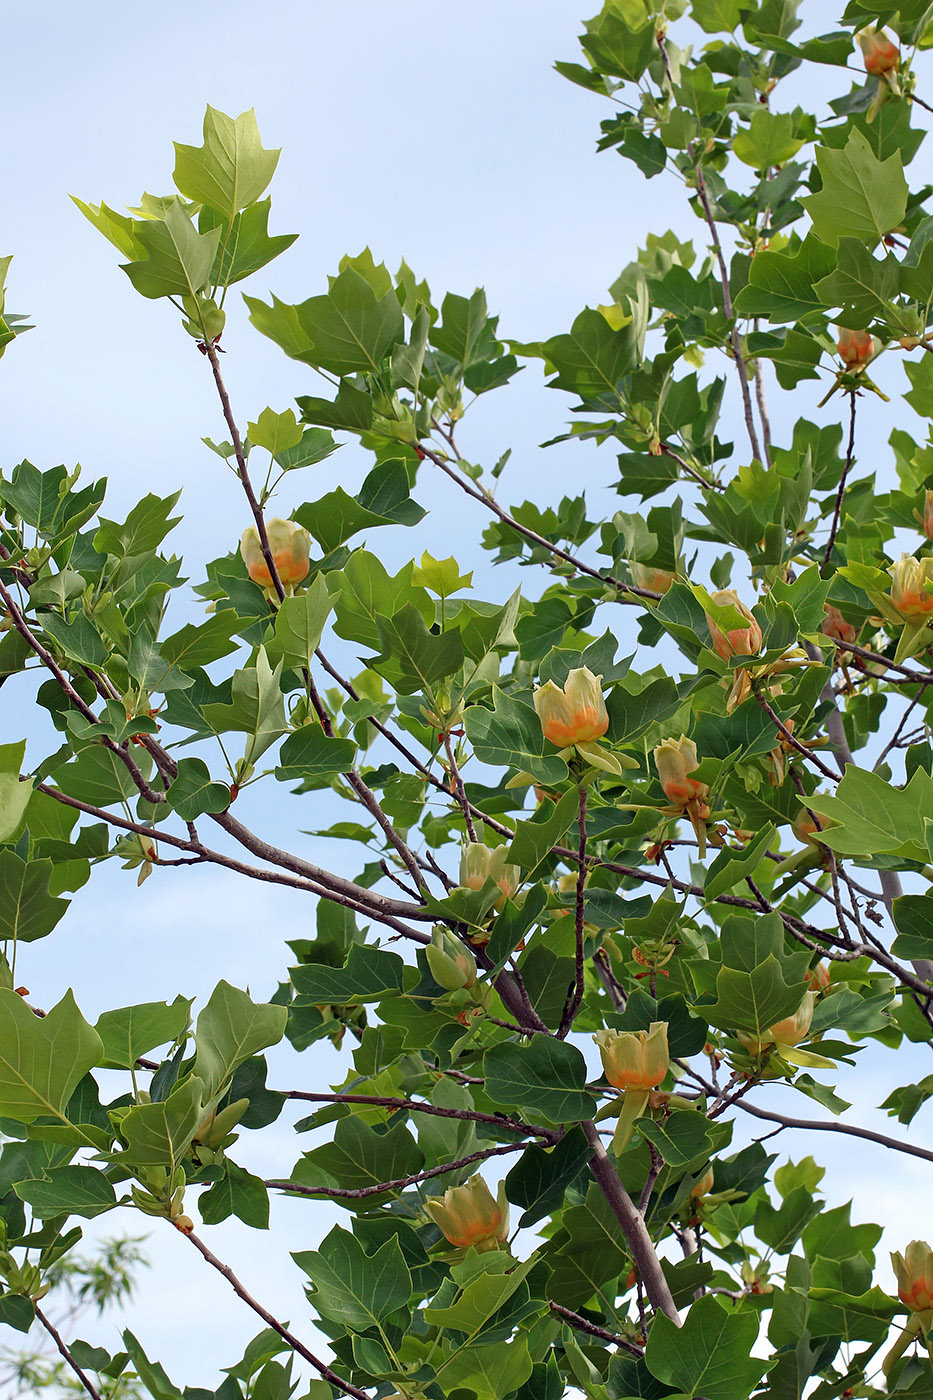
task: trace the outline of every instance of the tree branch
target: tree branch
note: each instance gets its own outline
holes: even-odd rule
[[[75,1374],[78,1380],[92,1400],[102,1400],[100,1393],[74,1358],[59,1332],[42,1311],[36,1303],[35,1312],[37,1318],[56,1344],[58,1350],[65,1362]]]
[[[400,1178],[366,1187],[353,1189],[318,1186],[312,1187],[282,1179],[267,1180],[263,1184],[270,1189],[277,1189],[292,1194],[314,1197],[323,1196],[336,1199],[362,1199],[392,1191],[398,1191],[426,1180],[458,1170],[473,1163],[497,1156],[521,1151],[533,1144],[521,1142],[482,1149],[456,1160]]]
[[[225,1278],[239,1297],[300,1356],[305,1360],[328,1382],[347,1395],[353,1396],[355,1400],[373,1400],[369,1394],[341,1377],[313,1353],[271,1313],[249,1293],[230,1267],[222,1262],[194,1232],[189,1232],[177,1226],[179,1233],[191,1243],[214,1269]]]

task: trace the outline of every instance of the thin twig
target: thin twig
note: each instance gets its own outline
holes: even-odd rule
[[[854,462],[856,414],[856,391],[850,390],[850,418],[848,442],[845,463],[837,491],[834,512],[829,535],[821,567],[821,576],[826,577],[829,567],[840,519],[847,479]]]
[[[411,1099],[340,1093],[322,1093],[299,1090],[291,1090],[284,1093],[284,1097],[299,1101],[370,1105],[394,1111],[412,1111],[440,1117],[472,1121],[491,1125],[502,1130],[528,1136],[538,1136],[549,1142],[556,1142],[562,1135],[559,1130],[531,1124],[502,1115],[443,1107]]]
[[[333,1188],[321,1186],[307,1186],[287,1180],[279,1179],[265,1181],[265,1186],[270,1189],[277,1189],[293,1194],[316,1197],[321,1196],[338,1199],[362,1199],[392,1191],[399,1191],[434,1177],[456,1171],[473,1163],[497,1156],[521,1151],[531,1144],[523,1142],[482,1149],[453,1161],[403,1177],[361,1188]]]
[[[643,1350],[628,1339],[601,1327],[591,1322],[579,1314],[552,1301],[548,1301],[550,1310],[574,1329],[618,1347],[639,1358],[643,1357]]]
[[[587,808],[587,789],[581,782],[578,795],[578,826],[579,840],[577,856],[577,874],[575,892],[575,971],[573,992],[563,1013],[557,1038],[565,1038],[572,1026],[583,1000],[585,984],[584,946],[585,942],[585,890],[587,875],[586,848],[587,844],[586,818]]]
[[[35,1315],[54,1341],[58,1350],[65,1362],[72,1370],[87,1393],[94,1400],[102,1400],[100,1393],[83,1370],[78,1364],[57,1329],[36,1304],[35,1309]]]
[[[341,1377],[315,1355],[283,1324],[248,1292],[230,1267],[222,1262],[197,1235],[176,1226],[180,1234],[190,1242],[213,1268],[225,1278],[239,1297],[300,1356],[305,1360],[329,1383],[356,1400],[373,1400],[369,1394]]]

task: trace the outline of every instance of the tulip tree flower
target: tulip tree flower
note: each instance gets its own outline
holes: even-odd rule
[[[895,1363],[915,1340],[924,1337],[929,1352],[930,1344],[926,1337],[933,1323],[933,1252],[925,1241],[914,1240],[907,1247],[903,1255],[893,1250],[890,1256],[897,1283],[898,1298],[908,1309],[910,1317],[881,1364],[884,1374],[889,1374]]]
[[[839,609],[828,603],[823,604],[824,619],[821,630],[823,634],[835,640],[843,642],[854,642],[858,633],[856,627],[845,619]]]
[[[663,1080],[668,1071],[670,1060],[667,1035],[668,1027],[666,1022],[653,1022],[647,1031],[626,1032],[604,1029],[596,1033],[593,1038],[599,1049],[606,1077],[610,1084],[621,1090],[649,1090],[658,1086]]]
[[[533,694],[533,703],[541,724],[544,737],[566,753],[573,749],[591,765],[617,775],[626,767],[637,767],[637,763],[626,755],[616,755],[600,747],[596,741],[606,734],[609,726],[609,718],[601,688],[602,677],[595,675],[585,666],[570,671],[563,687],[550,680],[537,687]]]
[[[837,327],[839,333],[836,346],[839,356],[847,371],[856,373],[865,368],[875,354],[875,341],[867,330],[853,330],[843,327]]]
[[[890,601],[897,612],[907,619],[926,618],[933,612],[933,558],[918,559],[908,554],[903,554],[898,562],[889,566],[888,571],[892,578]]]
[[[706,833],[706,822],[711,812],[706,800],[708,789],[706,784],[689,776],[697,767],[699,761],[695,742],[681,734],[680,739],[666,738],[652,751],[662,789],[672,804],[669,815],[686,815],[690,820],[700,844],[701,859],[705,851]]]
[[[425,950],[431,973],[438,985],[449,991],[469,990],[475,986],[477,977],[477,966],[474,958],[467,948],[441,925],[434,927],[431,942]]]
[[[762,642],[761,628],[751,612],[732,588],[715,591],[711,596],[711,601],[719,608],[732,608],[746,620],[746,626],[735,626],[724,632],[710,614],[705,614],[715,652],[725,661],[735,656],[752,656],[760,653]]]
[[[307,530],[295,522],[274,517],[267,522],[266,531],[275,566],[281,582],[287,589],[302,581],[309,572],[310,537]],[[256,527],[252,526],[243,532],[240,543],[240,553],[252,581],[268,590],[273,586],[270,572],[262,551],[261,542]]]
[[[481,1253],[498,1249],[507,1241],[509,1226],[509,1212],[504,1190],[504,1183],[500,1183],[497,1197],[493,1197],[484,1179],[477,1174],[461,1186],[449,1188],[442,1197],[427,1200],[424,1205],[425,1211],[450,1244],[462,1249],[472,1248]]]
[[[521,884],[521,872],[518,865],[506,863],[506,845],[491,848],[480,842],[467,842],[462,847],[460,865],[460,885],[471,890],[481,890],[490,878],[497,884],[505,898],[513,898]]]
[[[633,560],[630,566],[633,578],[637,586],[663,595],[669,590],[676,578],[676,574],[672,571]]]

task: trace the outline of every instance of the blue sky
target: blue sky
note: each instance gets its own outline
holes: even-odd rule
[[[184,489],[185,522],[173,539],[197,581],[200,561],[230,548],[247,522],[234,482],[199,438],[225,436],[207,367],[169,309],[136,296],[114,254],[67,199],[68,192],[118,207],[170,187],[172,139],[198,144],[205,101],[232,113],[255,105],[265,144],[285,147],[273,188],[272,231],[302,234],[286,256],[246,284],[250,294],[300,300],[321,290],[342,255],[367,245],[394,269],[402,255],[438,294],[484,285],[504,335],[527,341],[565,329],[581,306],[607,300],[606,289],[649,231],[673,226],[704,242],[674,180],[646,182],[614,154],[594,155],[601,103],[552,72],[555,58],[574,58],[581,10],[565,0],[474,0],[468,5],[360,0],[182,5],[129,6],[20,5],[5,17],[7,131],[4,208],[0,214],[0,253],[14,253],[7,307],[32,314],[38,327],[6,353],[0,371],[5,470],[25,454],[42,466],[81,461],[88,476],[111,476],[106,513],[118,519],[142,493]],[[53,939],[28,951],[27,980],[37,1004],[52,1004],[69,984],[90,1019],[106,1007],[184,993],[205,996],[219,975],[267,995],[288,961],[282,941],[306,932],[312,913],[295,895],[236,884],[217,871],[160,872],[137,891],[133,877],[107,868],[80,894]],[[168,1228],[148,1246],[159,1267],[146,1277],[128,1323],[181,1383],[215,1385],[217,1368],[235,1360],[255,1321]],[[490,462],[512,446],[503,496],[557,499],[586,485],[594,512],[615,510],[612,456],[587,446],[535,449],[566,422],[566,399],[543,390],[539,371],[531,367],[469,418],[461,442],[469,458]],[[280,1267],[278,1248],[312,1248],[337,1216],[329,1206],[276,1201],[276,1248],[235,1222],[213,1230],[210,1241],[266,1303],[311,1334],[297,1272]],[[224,372],[242,425],[268,404],[283,410],[297,393],[315,392],[311,374],[252,331],[235,295],[229,305]],[[392,563],[421,550],[457,555],[498,597],[506,584],[472,542],[485,523],[448,483],[424,476],[416,495],[432,512],[419,528],[372,542]],[[903,1235],[920,1166],[899,1158],[897,1194],[874,1187],[882,1158],[829,1138],[794,1148],[845,1168],[830,1187],[835,1201],[854,1191],[863,1215],[877,1211]],[[276,507],[283,512],[339,482],[351,490],[367,468],[362,452],[350,445],[292,487]],[[239,1155],[253,1169],[284,1176],[308,1139],[294,1139],[285,1119]],[[277,1055],[271,1080],[278,1088],[341,1077],[338,1057],[319,1049],[301,1059]],[[0,696],[4,740],[35,733],[26,686],[7,685]],[[279,790],[261,812],[281,832],[320,822]],[[880,1102],[891,1067],[879,1063],[846,1093],[865,1105]],[[886,430],[878,412],[866,419],[862,443],[880,455]],[[618,608],[610,619],[624,649],[635,620]],[[797,410],[812,415],[823,390],[806,384]],[[105,1228],[136,1228],[136,1218],[106,1217]],[[317,859],[346,861],[345,851],[317,847]]]

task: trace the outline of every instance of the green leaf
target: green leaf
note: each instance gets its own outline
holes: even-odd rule
[[[280,344],[292,357],[341,376],[362,370],[376,371],[389,350],[404,339],[404,324],[401,308],[393,290],[378,298],[370,283],[352,268],[347,267],[333,279],[328,292],[295,306],[274,302],[271,307],[247,297],[252,320],[259,330]]]
[[[42,629],[53,641],[65,656],[81,665],[97,669],[103,666],[109,655],[108,648],[102,638],[88,618],[79,612],[70,622],[52,612],[42,614]]]
[[[102,1057],[99,1062],[102,1066],[129,1069],[135,1066],[137,1060],[159,1046],[176,1043],[184,1034],[190,1022],[191,999],[178,995],[172,1003],[154,1002],[135,1005],[103,1012],[95,1026],[102,1043]]]
[[[220,227],[205,233],[199,233],[181,202],[173,201],[166,209],[164,219],[142,221],[137,226],[137,236],[147,255],[145,260],[124,264],[123,268],[138,292],[150,299],[171,296],[194,297],[208,286],[221,235]]]
[[[217,227],[221,227],[221,239],[209,280],[212,286],[227,287],[243,280],[276,258],[296,241],[298,234],[269,236],[268,221],[272,201],[267,198],[248,207],[234,217],[231,223],[214,209],[207,207],[202,208],[198,217],[199,231],[203,234]]]
[[[776,323],[792,321],[824,312],[826,303],[816,290],[816,283],[830,275],[836,265],[832,250],[820,239],[812,235],[806,238],[794,253],[766,250],[759,251],[751,261],[748,283],[739,292],[734,302],[738,314],[749,317],[765,317]]]
[[[656,1314],[644,1358],[652,1375],[686,1395],[701,1395],[710,1400],[747,1400],[763,1375],[774,1362],[752,1357],[751,1352],[758,1336],[759,1322],[757,1314],[727,1312],[711,1294],[694,1301],[680,1329],[661,1312]]]
[[[426,590],[414,586],[411,581],[412,564],[405,564],[395,576],[390,576],[376,556],[363,549],[353,554],[342,571],[329,576],[337,590],[335,628],[338,635],[376,650],[380,645],[378,619],[392,616],[411,602],[428,622],[434,622],[435,608]]]
[[[774,825],[768,824],[743,850],[737,851],[724,846],[709,867],[704,885],[704,898],[708,901],[715,900],[721,894],[732,889],[748,875],[752,875],[762,859],[774,834]]]
[[[906,787],[898,790],[878,775],[849,764],[834,796],[818,793],[807,799],[807,805],[820,816],[829,818],[834,824],[820,834],[821,842],[843,855],[868,856],[878,853],[895,853],[925,862],[928,858],[924,836],[924,815],[933,816],[933,779],[921,768],[917,769]]]
[[[560,1208],[567,1187],[576,1182],[584,1171],[592,1152],[580,1128],[572,1127],[554,1147],[547,1148],[535,1145],[526,1149],[506,1177],[506,1188],[509,1201],[524,1208],[518,1225],[525,1228]]]
[[[412,1280],[396,1236],[391,1237],[372,1255],[366,1254],[361,1243],[347,1231],[335,1226],[322,1243],[319,1251],[305,1251],[293,1254],[296,1263],[312,1280],[314,1291],[308,1296],[322,1316],[350,1328],[366,1330],[407,1305],[412,1287]]]
[[[0,851],[0,939],[30,942],[48,935],[61,920],[69,906],[69,901],[51,896],[49,892],[49,882],[53,872],[53,862],[47,859],[24,861],[11,849]]]
[[[248,737],[245,756],[247,762],[253,763],[288,729],[280,683],[281,663],[272,671],[264,648],[259,647],[254,665],[236,671],[232,679],[231,700],[230,704],[214,703],[203,705],[202,714],[209,725],[218,733],[232,731],[245,733]]]
[[[0,1115],[30,1124],[38,1117],[48,1115],[64,1119],[66,1106],[80,1080],[99,1061],[102,1048],[99,1036],[80,1014],[70,990],[43,1018],[37,1017],[20,996],[8,989],[0,989]]]
[[[792,158],[804,143],[803,137],[795,134],[797,126],[794,114],[761,109],[752,113],[749,127],[739,129],[733,140],[733,150],[740,161],[758,171],[765,171],[771,166],[782,165]]]
[[[302,441],[302,430],[292,409],[279,413],[268,407],[261,412],[256,422],[248,422],[247,427],[248,437],[253,446],[267,449],[274,457],[280,452],[296,447]]]
[[[254,1004],[248,994],[221,980],[198,1017],[195,1034],[196,1054],[192,1073],[204,1082],[205,1100],[213,1098],[227,1082],[236,1068],[251,1056],[281,1040],[287,1018],[287,1009],[281,1006],[266,1004]]]
[[[634,322],[618,331],[613,330],[601,313],[587,308],[576,317],[570,332],[553,338],[541,345],[542,355],[557,372],[557,377],[549,382],[548,387],[577,393],[583,399],[603,399],[616,409],[619,405],[619,388],[622,377],[636,365],[638,356]]]
[[[543,801],[531,820],[517,822],[514,837],[509,849],[508,860],[521,868],[527,879],[533,878],[533,872],[555,845],[560,844],[576,814],[579,802],[579,793],[571,787],[557,802]]]
[[[895,315],[891,303],[898,293],[900,265],[897,260],[889,255],[879,260],[858,239],[847,237],[840,239],[836,270],[816,283],[815,290],[826,306],[841,308],[840,322],[852,329],[865,329],[876,319]]]
[[[479,1400],[498,1400],[514,1392],[531,1377],[533,1367],[526,1336],[522,1331],[505,1345],[491,1346],[481,1344],[456,1347],[449,1360],[438,1369],[444,1380],[444,1385],[452,1391],[463,1388],[475,1393]]]
[[[905,895],[893,901],[893,918],[898,934],[890,950],[896,957],[911,959],[928,959],[933,957],[933,895],[928,892],[918,895]]]
[[[178,761],[178,771],[168,790],[169,806],[185,821],[195,821],[197,817],[205,813],[217,813],[225,811],[231,800],[230,788],[225,783],[213,781],[206,764],[200,758],[183,758]]]
[[[175,143],[176,162],[173,179],[180,193],[199,204],[208,205],[229,220],[239,211],[258,200],[270,183],[278,162],[280,150],[263,150],[254,111],[250,109],[233,118],[207,105],[203,124],[203,146],[196,147]]]
[[[26,740],[0,745],[0,842],[7,842],[13,838],[19,827],[33,792],[33,786],[30,781],[20,782],[20,774],[25,755]]]
[[[289,975],[299,997],[317,1004],[332,1004],[339,1005],[381,1000],[384,996],[402,993],[404,962],[398,954],[367,944],[353,943],[350,948],[345,967],[337,967],[316,963],[305,963],[290,969]]]
[[[124,1344],[137,1374],[154,1400],[181,1400],[181,1392],[175,1388],[160,1364],[149,1361],[141,1345],[131,1331],[125,1329],[122,1335]]]
[[[595,1101],[586,1090],[586,1063],[580,1051],[568,1043],[543,1034],[534,1036],[527,1046],[500,1044],[487,1050],[484,1057],[484,1073],[486,1077],[486,1092],[493,1101],[503,1107],[526,1111],[531,1116],[557,1125],[592,1117],[596,1110]]]
[[[104,202],[96,206],[85,202],[72,195],[71,200],[97,230],[125,256],[134,261],[143,261],[146,256],[146,249],[139,239],[137,232],[140,222],[110,209]]]
[[[269,1202],[267,1190],[262,1180],[238,1166],[228,1158],[224,1160],[224,1175],[198,1198],[198,1208],[204,1223],[208,1225],[218,1224],[232,1214],[252,1228],[267,1229],[269,1224]]]
[[[390,618],[377,618],[381,649],[381,655],[369,661],[372,668],[389,679],[397,691],[408,695],[422,693],[431,698],[436,684],[458,672],[464,660],[462,639],[458,628],[451,628],[438,634],[430,631],[420,611],[409,602]]]
[[[203,1117],[206,1098],[200,1079],[189,1076],[171,1090],[166,1100],[132,1106],[120,1120],[120,1131],[127,1143],[126,1150],[115,1159],[128,1165],[163,1167],[171,1177],[184,1156]]]
[[[568,770],[565,761],[544,738],[538,716],[532,707],[514,699],[495,686],[493,692],[494,710],[476,705],[466,710],[464,717],[466,730],[477,757],[482,762],[501,767],[512,767],[528,773],[537,782],[544,786],[560,785],[566,778]]]
[[[98,529],[94,537],[94,547],[100,554],[109,554],[119,559],[144,554],[156,549],[182,517],[171,517],[171,512],[177,503],[181,494],[180,490],[165,498],[149,493],[134,506],[122,524],[100,517]]]
[[[107,1176],[96,1168],[79,1164],[46,1169],[43,1178],[16,1182],[14,1188],[18,1196],[31,1207],[35,1215],[44,1218],[64,1214],[72,1214],[91,1219],[115,1207],[117,1202],[113,1186]]]
[[[208,615],[201,624],[187,624],[159,643],[163,661],[186,671],[205,666],[230,654],[237,650],[238,644],[234,639],[240,625],[239,616],[233,608],[224,608]]]
[[[885,160],[879,160],[865,136],[854,128],[843,150],[818,147],[816,161],[823,182],[821,191],[802,200],[810,215],[816,234],[833,247],[844,237],[851,236],[872,247],[886,234],[900,226],[907,208],[908,190],[899,153],[893,154]]]
[[[307,529],[320,545],[326,556],[359,531],[396,523],[411,526],[423,519],[425,512],[410,497],[409,477],[405,464],[399,459],[388,459],[379,464],[369,473],[355,498],[339,487],[317,501],[303,504],[294,513],[294,518]]]
[[[286,665],[290,667],[310,667],[313,655],[320,642],[325,623],[333,606],[323,575],[318,574],[303,594],[285,599],[277,611],[275,622],[275,640]]]
[[[351,739],[327,736],[320,725],[315,722],[306,724],[288,736],[281,748],[275,775],[280,781],[315,780],[350,771],[353,765],[356,753],[356,745]]]
[[[336,1186],[343,1189],[359,1190],[416,1174],[424,1166],[425,1158],[403,1119],[397,1114],[386,1129],[376,1129],[355,1114],[337,1121],[332,1140],[303,1155],[291,1173],[291,1180],[306,1186]],[[389,1193],[379,1193],[360,1199],[355,1205],[361,1210],[370,1211],[389,1198]],[[347,1205],[353,1208],[354,1203],[348,1200]]]
[[[672,1113],[661,1122],[646,1118],[639,1120],[636,1126],[639,1134],[655,1145],[666,1164],[676,1169],[685,1168],[694,1163],[700,1164],[708,1158],[710,1150],[709,1124],[702,1114],[688,1110],[680,1110]]]
[[[32,1299],[21,1294],[11,1293],[6,1293],[0,1297],[0,1324],[8,1325],[21,1332],[27,1333],[30,1329],[35,1320],[35,1305]]]

